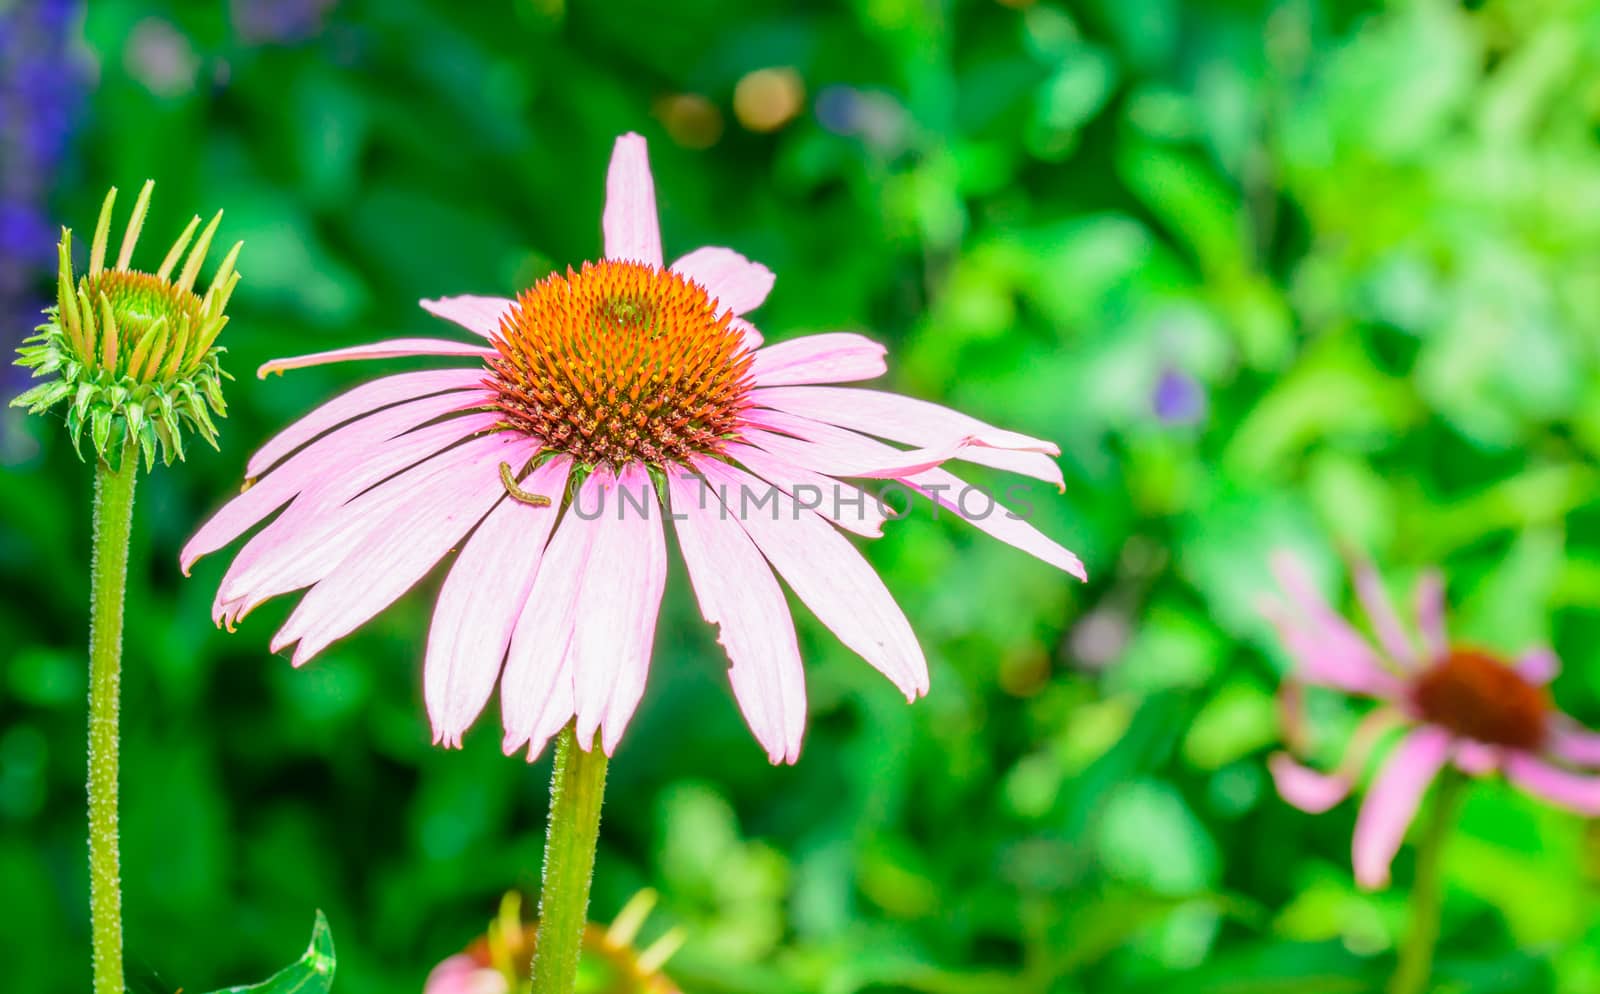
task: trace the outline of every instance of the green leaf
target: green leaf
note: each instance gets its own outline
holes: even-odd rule
[[[318,910],[310,943],[304,955],[297,961],[260,984],[225,988],[210,994],[326,994],[331,988],[336,966],[335,951],[330,929],[323,913]]]

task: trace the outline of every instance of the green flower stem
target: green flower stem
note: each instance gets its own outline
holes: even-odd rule
[[[88,743],[88,799],[90,886],[93,952],[94,994],[124,994],[118,830],[118,740],[120,663],[128,553],[138,460],[136,451],[130,446],[119,461],[120,469],[113,471],[103,459],[97,466],[93,524]]]
[[[1440,928],[1442,904],[1442,880],[1441,865],[1444,846],[1454,824],[1466,781],[1464,777],[1452,769],[1446,769],[1440,777],[1431,809],[1417,848],[1415,872],[1411,893],[1411,927],[1399,951],[1398,963],[1388,988],[1389,994],[1420,994],[1428,988]]]
[[[607,760],[597,741],[588,752],[580,748],[574,727],[570,723],[558,736],[551,786],[551,800],[533,969],[533,994],[572,994],[575,990],[597,843]]]

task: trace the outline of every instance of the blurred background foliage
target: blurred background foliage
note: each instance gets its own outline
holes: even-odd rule
[[[1499,649],[1552,639],[1568,664],[1555,696],[1579,718],[1600,724],[1600,4],[1590,0],[1279,0],[848,0],[578,4],[554,0],[94,0],[0,0],[0,307],[10,345],[35,323],[57,223],[86,228],[105,187],[158,179],[150,243],[170,238],[191,213],[226,208],[224,239],[246,241],[225,364],[236,376],[222,445],[140,485],[126,658],[123,845],[131,968],[142,992],[204,989],[265,975],[299,950],[314,907],[332,919],[346,994],[415,992],[429,967],[479,934],[506,888],[536,886],[548,766],[503,758],[490,717],[457,753],[432,749],[420,699],[419,661],[435,579],[301,673],[265,649],[288,603],[263,608],[230,636],[207,617],[223,559],[179,577],[177,547],[238,483],[247,454],[273,429],[378,367],[317,368],[260,383],[249,374],[265,358],[441,328],[413,304],[422,295],[513,292],[551,269],[597,255],[603,168],[615,134],[635,128],[650,138],[668,253],[723,243],[771,264],[780,281],[757,320],[769,336],[861,328],[892,346],[891,385],[1063,443],[1067,494],[1036,494],[1037,522],[1089,562],[1086,588],[974,532],[918,514],[868,549],[920,633],[934,672],[934,692],[914,707],[805,617],[811,724],[800,765],[771,769],[733,708],[720,657],[675,565],[647,696],[614,764],[593,909],[604,920],[644,885],[664,895],[651,929],[688,929],[672,970],[692,992],[1005,994],[1377,990],[1404,919],[1408,853],[1389,893],[1357,893],[1348,873],[1352,805],[1312,818],[1277,800],[1262,762],[1282,734],[1275,687],[1284,662],[1256,620],[1268,549],[1289,544],[1311,556],[1334,592],[1344,549],[1375,554],[1398,588],[1430,562],[1447,568],[1458,636]],[[0,954],[7,990],[77,993],[87,985],[82,739],[89,473],[57,424],[10,412],[0,437]],[[1600,991],[1600,833],[1491,782],[1475,786],[1450,849],[1441,991]],[[1348,724],[1347,705],[1317,701],[1322,726]]]

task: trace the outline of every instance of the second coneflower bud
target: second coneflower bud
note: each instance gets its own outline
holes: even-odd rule
[[[11,402],[36,413],[66,401],[66,422],[78,452],[86,429],[97,456],[116,469],[126,454],[142,452],[147,469],[152,466],[158,444],[165,464],[183,458],[183,432],[193,431],[215,448],[217,429],[211,417],[225,414],[218,337],[228,320],[224,311],[239,278],[235,267],[242,243],[231,248],[202,295],[195,284],[222,217],[220,211],[195,238],[201,219],[195,215],[153,273],[132,269],[132,259],[155,184],[150,180],[141,190],[112,264],[106,262],[116,189],[109,190],[99,215],[86,273],[75,280],[71,256],[71,229],[62,229],[56,304],[45,312],[47,320],[19,351],[18,364],[32,369],[35,377],[54,375]]]

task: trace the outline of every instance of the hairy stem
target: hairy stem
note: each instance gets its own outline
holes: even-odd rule
[[[575,989],[596,850],[607,763],[607,757],[596,742],[588,752],[580,748],[574,727],[570,723],[558,736],[551,786],[551,801],[533,969],[533,994],[573,994]]]
[[[1411,893],[1411,922],[1409,931],[1400,948],[1398,963],[1388,988],[1389,994],[1420,994],[1428,988],[1441,921],[1442,901],[1442,882],[1441,865],[1444,846],[1454,822],[1465,784],[1464,777],[1448,768],[1441,776],[1422,837],[1418,843],[1414,877]]]
[[[120,875],[118,844],[118,744],[120,664],[128,552],[138,460],[135,450],[123,452],[119,470],[113,470],[102,460],[97,467],[93,517],[88,738],[88,836],[93,957],[94,994],[124,994]]]

